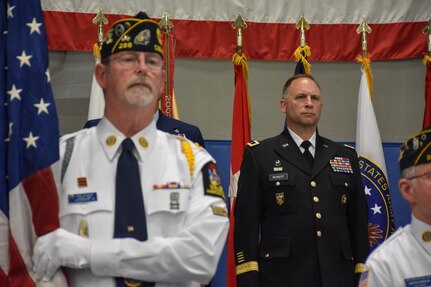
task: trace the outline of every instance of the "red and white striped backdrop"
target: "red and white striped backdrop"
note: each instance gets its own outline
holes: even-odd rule
[[[293,1],[277,0],[266,1],[258,0],[189,0],[177,1],[173,0],[125,1],[111,0],[99,1],[41,0],[47,27],[49,50],[90,51],[97,40],[97,27],[92,22],[98,9],[102,9],[110,22],[109,26],[115,21],[127,15],[133,15],[144,9],[150,17],[160,18],[166,10],[173,22],[177,39],[176,57],[217,58],[230,58],[236,49],[236,32],[230,27],[240,12],[249,27],[243,33],[243,42],[244,50],[249,59],[262,60],[293,60],[293,53],[299,44],[299,32],[294,26],[302,11],[311,27],[306,33],[306,40],[312,51],[310,61],[352,61],[361,51],[361,36],[355,32],[363,16],[374,31],[368,35],[368,50],[373,60],[401,59],[422,57],[427,48],[427,36],[422,33],[431,16],[431,7],[428,0],[300,0]]]

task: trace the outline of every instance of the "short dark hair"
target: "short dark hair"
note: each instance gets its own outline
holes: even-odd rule
[[[282,93],[282,97],[283,97],[286,91],[292,83],[295,80],[301,78],[306,78],[310,79],[315,82],[319,89],[320,89],[320,87],[316,80],[310,75],[308,74],[297,74],[289,78],[286,82],[283,87]]]

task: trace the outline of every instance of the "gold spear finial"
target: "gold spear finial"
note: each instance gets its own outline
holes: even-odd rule
[[[423,33],[425,34],[428,34],[428,55],[431,56],[431,19],[430,19],[427,26],[423,29]]]
[[[159,26],[163,31],[168,33],[169,32],[172,30],[173,30],[174,25],[173,24],[169,18],[169,16],[167,12],[165,11],[163,14],[162,18],[158,24],[159,24]]]
[[[295,25],[298,30],[300,30],[300,45],[302,48],[306,46],[305,31],[310,29],[310,25],[309,24],[306,20],[302,11],[300,17],[296,23],[296,25]]]
[[[362,33],[362,55],[364,58],[368,56],[367,46],[367,42],[366,33],[371,33],[372,31],[372,30],[368,25],[365,19],[366,18],[362,18],[361,22],[357,29],[356,30],[357,34]]]
[[[108,24],[108,20],[104,15],[102,10],[100,9],[99,9],[94,19],[92,20],[93,24],[97,24],[98,26],[98,43],[99,49],[102,45],[103,41],[103,24]]]
[[[240,13],[239,13],[235,21],[232,25],[232,28],[235,29],[237,28],[237,53],[241,54],[242,52],[242,29],[246,29],[247,28],[247,24],[244,21]]]

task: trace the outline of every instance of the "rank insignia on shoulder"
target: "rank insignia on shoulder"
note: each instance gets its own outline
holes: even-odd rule
[[[355,150],[355,147],[345,144],[344,145],[345,147],[350,149]]]
[[[208,162],[202,169],[203,178],[204,184],[204,194],[219,197],[225,199],[225,196],[220,177],[216,166],[213,162]]]
[[[334,172],[345,173],[353,173],[353,170],[350,163],[349,158],[338,157],[334,157],[334,158],[330,160],[330,164]]]
[[[216,206],[212,205],[214,206],[211,206],[212,211],[214,215],[223,216],[223,217],[227,217],[227,211],[226,209],[222,207]]]
[[[253,141],[248,143],[247,142],[247,146],[252,147],[256,146],[260,144],[260,142],[256,140]]]

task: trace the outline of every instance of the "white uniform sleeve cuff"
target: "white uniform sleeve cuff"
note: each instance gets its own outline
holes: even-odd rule
[[[91,269],[92,273],[98,276],[107,276],[114,277],[118,275],[119,268],[118,264],[119,260],[118,261],[120,245],[121,240],[114,240],[93,240],[91,248]]]

